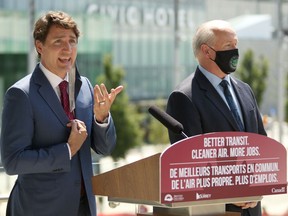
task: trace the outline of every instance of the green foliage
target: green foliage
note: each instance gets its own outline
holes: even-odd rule
[[[249,84],[251,87],[254,93],[259,106],[262,104],[263,98],[264,93],[266,88],[266,79],[268,75],[269,64],[267,59],[265,59],[262,55],[258,61],[256,61],[253,52],[250,48],[244,55],[241,63],[238,70],[237,69],[237,74],[241,80]]]
[[[168,133],[167,128],[164,126],[156,119],[153,116],[149,115],[148,118],[148,143],[155,144],[165,144],[170,143]],[[155,105],[164,110],[166,108],[162,105],[161,104],[161,100],[157,100]]]
[[[108,91],[120,85],[124,85],[124,88],[120,94],[118,94],[112,106],[110,111],[113,117],[117,135],[117,144],[111,156],[115,160],[122,158],[124,158],[126,153],[129,149],[141,144],[143,134],[140,128],[141,115],[137,111],[136,106],[130,103],[128,95],[125,89],[125,85],[123,81],[125,74],[124,70],[120,67],[114,67],[112,61],[111,55],[106,55],[103,60],[104,74],[100,75],[97,79],[97,83],[104,83],[106,86]]]

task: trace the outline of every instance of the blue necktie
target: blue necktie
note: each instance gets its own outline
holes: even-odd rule
[[[226,80],[222,80],[220,84],[223,88],[224,89],[224,93],[226,100],[235,119],[240,130],[240,131],[244,131],[244,127],[242,123],[241,119],[238,112],[234,101],[231,93],[228,87],[228,81]]]

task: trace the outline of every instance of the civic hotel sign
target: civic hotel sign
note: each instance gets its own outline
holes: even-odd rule
[[[216,199],[221,199],[241,197],[257,196],[287,193],[287,155],[285,147],[276,141],[265,136],[250,133],[236,132],[222,132],[196,136],[194,137],[185,139],[172,145],[161,154],[160,161],[160,171],[161,203],[169,203]]]
[[[163,27],[174,26],[175,20],[175,11],[173,7],[160,7],[144,8],[137,5],[111,4],[98,4],[94,3],[87,6],[87,14],[98,14],[109,17],[112,20],[120,25],[125,25],[133,27],[146,25],[159,27]],[[189,8],[182,8],[178,9],[177,17],[178,23],[179,28],[191,28],[195,27],[195,22],[194,16],[199,16],[200,7],[191,7]]]

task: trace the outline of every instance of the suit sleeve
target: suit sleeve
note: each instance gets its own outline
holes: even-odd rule
[[[33,113],[27,93],[18,88],[12,87],[7,92],[5,95],[2,116],[1,139],[1,156],[3,165],[8,175],[35,173],[48,173],[70,171],[70,163],[69,154],[66,143],[57,143],[57,144],[40,148],[36,148],[33,146],[34,124]]]
[[[110,124],[105,125],[105,126],[97,124],[94,120],[93,125],[93,135],[94,133],[93,139],[93,143],[92,147],[96,153],[103,155],[110,155],[116,144],[116,132],[113,120],[113,119],[111,116],[109,123]]]
[[[246,84],[250,92],[251,96],[252,99],[254,104],[255,104],[256,111],[256,115],[255,119],[257,123],[257,127],[258,131],[254,132],[256,133],[267,136],[267,134],[265,130],[262,117],[258,107],[256,99],[254,94],[251,88],[248,84]]]
[[[170,115],[182,124],[184,128],[184,133],[190,137],[191,136],[203,133],[201,124],[201,120],[198,112],[191,99],[189,98],[183,93],[179,91],[175,91],[169,96],[167,104],[167,113]],[[183,139],[182,135],[176,134],[170,131],[168,131],[171,144],[172,143],[174,143],[182,139]]]

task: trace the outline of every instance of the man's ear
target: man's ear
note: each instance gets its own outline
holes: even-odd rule
[[[38,40],[36,40],[34,44],[35,44],[35,46],[37,53],[41,55],[43,46],[42,42],[41,42]]]
[[[204,56],[205,55],[206,56],[210,54],[210,50],[208,46],[206,44],[202,44],[201,46],[201,50]]]

